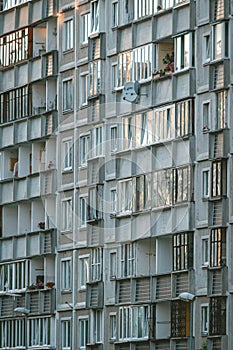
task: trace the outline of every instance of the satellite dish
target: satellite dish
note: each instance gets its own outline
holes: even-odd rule
[[[123,90],[123,100],[133,103],[136,103],[138,98],[140,88],[140,84],[136,81],[137,82],[129,82],[125,83]]]

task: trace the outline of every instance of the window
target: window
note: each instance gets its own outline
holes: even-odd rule
[[[94,311],[93,312],[93,341],[94,343],[98,343],[102,342],[103,333],[102,335],[103,330],[102,327],[103,327],[102,322],[102,311],[100,310],[96,310]]]
[[[110,260],[110,278],[116,278],[117,274],[117,256],[116,252],[110,252],[109,258]]]
[[[173,271],[186,270],[193,267],[193,234],[191,233],[181,233],[173,235]]]
[[[209,312],[208,308],[208,304],[202,304],[201,307],[201,334],[208,334],[208,312]]]
[[[188,166],[184,166],[186,167],[182,167],[175,169],[173,169],[174,192],[174,203],[178,203],[188,201],[190,197],[191,184],[190,173],[190,167]]]
[[[154,11],[155,12],[162,10],[165,10],[171,8],[173,5],[174,0],[155,0]]]
[[[8,0],[4,0],[3,3],[3,10],[4,10],[14,7],[23,3],[25,3],[29,1],[27,0],[14,0],[16,1]]]
[[[13,90],[5,92],[2,94],[0,94],[0,122],[1,124],[26,117],[30,114],[30,103],[31,105],[29,89],[28,85],[20,88]]]
[[[133,177],[134,190],[133,188],[134,198],[134,211],[138,211],[146,209],[150,207],[151,199],[151,175],[149,174],[147,175],[141,175],[134,178]]]
[[[192,121],[193,112],[192,107],[193,109],[193,104],[191,100],[188,100],[177,103],[175,107],[176,121],[176,137],[182,137],[190,134],[191,133],[193,120]]]
[[[29,283],[29,267],[30,269],[29,261],[18,261],[18,262],[3,264],[0,265],[0,290],[3,291],[11,290],[20,289],[26,288]]]
[[[87,197],[80,197],[80,227],[86,227],[87,215]]]
[[[92,142],[93,148],[93,156],[98,156],[102,155],[103,151],[103,127],[101,126],[97,127],[93,130],[93,138]]]
[[[117,2],[113,2],[112,5],[112,27],[114,27],[118,26],[118,0]]]
[[[89,135],[85,135],[80,137],[80,164],[81,166],[85,166],[87,165],[87,161],[89,152],[89,147],[90,137]]]
[[[154,111],[154,129],[155,131],[153,136],[155,137],[154,142],[172,139],[176,138],[175,137],[175,106],[168,106],[170,107],[165,107]]]
[[[202,238],[202,266],[208,266],[209,264],[209,242],[208,238],[204,238],[203,240]]]
[[[209,198],[210,192],[210,174],[209,169],[207,170],[203,170],[202,175],[202,197],[205,198]]]
[[[18,319],[16,320],[1,320],[0,323],[0,348],[5,349],[21,347],[25,348],[25,336],[24,338],[25,332],[25,319]]]
[[[88,13],[81,16],[81,44],[87,44],[88,42],[88,38],[90,34],[90,13]]]
[[[210,311],[209,324],[209,334],[210,336],[217,335],[222,335],[226,334],[226,297],[222,296],[217,296],[219,297],[212,297],[210,298],[209,307]]]
[[[133,146],[134,130],[133,117],[126,117],[128,118],[123,118],[123,145],[124,149],[132,148]]]
[[[86,106],[88,102],[87,100],[88,96],[88,73],[84,74],[83,73],[80,77],[80,105],[82,106]]]
[[[203,131],[208,131],[210,128],[210,114],[209,116],[210,110],[210,104],[211,103],[207,102],[203,104]]]
[[[205,35],[204,38],[204,48],[203,61],[204,63],[210,61],[210,47],[211,47],[210,43],[211,45],[210,40],[210,35],[208,34],[209,35]]]
[[[149,326],[148,328],[149,313],[148,306],[144,306],[134,307],[126,306],[124,307],[120,307],[119,314],[119,338],[122,339],[136,338],[137,339],[148,338],[148,334]]]
[[[73,92],[72,79],[68,79],[70,80],[63,81],[63,112],[67,111],[72,110],[73,106]]]
[[[80,289],[86,289],[86,283],[89,282],[89,256],[80,256],[79,259],[79,285]]]
[[[5,67],[27,59],[32,55],[32,28],[25,28],[10,34],[8,34],[0,38],[0,65]]]
[[[93,96],[101,93],[101,62],[100,60],[96,60],[89,63],[89,96]]]
[[[212,197],[218,197],[222,195],[223,193],[223,175],[224,165],[222,161],[214,161],[212,164],[212,174],[211,172],[212,180]]]
[[[111,135],[111,152],[116,152],[118,148],[118,133],[117,126],[113,126],[115,127],[111,127],[110,131]]]
[[[188,33],[176,38],[175,41],[176,45],[175,46],[175,56],[176,70],[178,71],[189,67],[192,66],[192,39],[191,33]]]
[[[152,112],[149,112],[137,115],[136,116],[136,146],[142,146],[152,142]]]
[[[109,316],[109,330],[110,340],[112,340],[116,339],[116,314],[111,313]]]
[[[28,319],[29,325],[29,331],[30,336],[28,338],[29,340],[28,347],[35,346],[51,345],[51,333],[50,335],[51,329],[51,318],[46,317],[44,318]]]
[[[180,300],[175,300],[171,302],[171,337],[185,337],[189,336],[189,329],[186,324],[189,324],[190,320],[190,303],[185,302]]]
[[[157,207],[168,206],[172,204],[173,179],[173,176],[172,169],[166,169],[155,172],[153,175],[153,199],[152,204],[153,202],[153,207]]]
[[[119,197],[119,212],[122,214],[126,213],[126,214],[131,212],[132,210],[132,179],[128,180],[121,181],[118,183],[119,191],[118,189]]]
[[[69,320],[62,320],[61,323],[61,349],[64,350],[70,350],[71,348],[71,321]]]
[[[112,64],[112,90],[115,90],[118,86],[118,67],[116,63],[114,64]]]
[[[72,170],[72,163],[73,143],[72,139],[68,139],[70,140],[63,140],[63,149],[64,161],[63,170],[66,171]]]
[[[149,15],[152,14],[152,1],[150,0],[134,0],[134,18],[135,20]]]
[[[215,128],[217,129],[221,129],[226,127],[227,125],[226,112],[227,114],[227,91],[225,90],[217,93],[216,94],[216,115]]]
[[[219,23],[213,26],[213,58],[214,60],[224,58],[228,56],[228,46],[227,48],[228,40],[228,27],[226,23],[224,21],[223,23]]]
[[[67,199],[62,201],[62,230],[65,231],[71,231],[72,229],[72,199]]]
[[[101,248],[93,248],[91,254],[91,280],[93,281],[97,281],[101,279],[102,269],[102,253]]]
[[[218,229],[212,229],[210,235],[210,266],[213,267],[220,267],[226,265],[226,233],[225,229],[221,228],[216,228]]]
[[[81,318],[80,316],[79,321],[79,349],[85,350],[88,342],[89,337],[88,336],[89,328],[89,324],[88,317],[85,317]]]
[[[102,219],[103,207],[103,187],[102,185],[98,185],[92,188],[89,188],[88,205],[88,220],[98,220]]]
[[[99,11],[99,1],[97,0],[98,1],[93,1],[91,4],[91,33],[94,33],[99,31],[99,18],[100,20]]]
[[[112,213],[116,213],[117,211],[117,193],[116,189],[112,189],[110,192],[110,197],[111,207],[111,211]]]
[[[70,290],[71,288],[71,260],[69,259],[65,260],[62,260],[61,263],[61,274],[62,272],[61,281],[61,289],[64,290]]]
[[[135,272],[135,247],[134,243],[129,243],[131,244],[125,244],[121,246],[121,251],[120,249],[121,255],[121,277],[126,277],[133,276]]]
[[[125,82],[146,80],[152,77],[152,72],[154,67],[152,66],[153,58],[153,45],[149,44],[141,47],[136,48],[132,51],[125,52],[118,55],[118,86],[124,86]]]
[[[64,28],[63,45],[63,51],[65,51],[73,49],[73,19],[71,19],[64,22]]]

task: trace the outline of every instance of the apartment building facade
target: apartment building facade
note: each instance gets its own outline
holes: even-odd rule
[[[0,349],[15,348],[102,350],[173,350],[196,349],[226,350],[232,348],[232,255],[231,251],[232,195],[231,175],[233,146],[231,112],[233,72],[232,67],[233,2],[228,0],[61,0],[3,0],[0,14],[0,243]],[[185,302],[181,298],[187,291],[191,300]]]

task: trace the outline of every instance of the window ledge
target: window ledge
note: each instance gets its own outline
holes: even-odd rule
[[[67,55],[68,54],[74,52],[74,48],[69,48],[71,49],[67,49],[62,51],[63,55]]]
[[[66,168],[68,169],[63,169],[62,172],[62,174],[68,174],[73,172],[73,169],[71,168]]]
[[[72,294],[72,290],[70,289],[63,289],[62,291],[61,289],[61,294]]]
[[[154,16],[151,14],[149,14],[135,19],[133,19],[132,23],[135,24],[148,20],[152,18]]]

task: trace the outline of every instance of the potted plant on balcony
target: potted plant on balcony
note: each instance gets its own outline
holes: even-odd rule
[[[44,230],[45,228],[45,222],[39,222],[38,224],[39,228]]]
[[[46,287],[51,289],[52,288],[54,287],[55,283],[51,281],[49,281],[46,283]]]
[[[165,71],[169,71],[174,72],[174,52],[170,53],[172,54],[167,53],[165,57],[163,59],[163,63],[166,65],[165,70]]]
[[[36,285],[34,284],[30,284],[32,285],[28,285],[27,288],[29,290],[35,290],[36,289]]]
[[[44,289],[44,282],[39,280],[36,284],[36,288],[39,289]]]

